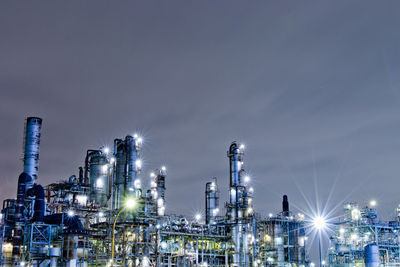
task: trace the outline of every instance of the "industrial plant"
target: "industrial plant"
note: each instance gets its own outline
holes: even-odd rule
[[[316,266],[309,259],[309,224],[302,213],[294,214],[290,211],[288,197],[283,195],[281,212],[263,218],[254,210],[253,201],[254,190],[250,185],[250,179],[244,168],[244,146],[235,142],[228,147],[229,176],[225,180],[230,184],[223,189],[229,191],[229,200],[221,205],[220,196],[221,185],[214,176],[205,184],[204,211],[191,218],[166,213],[166,190],[168,182],[166,167],[162,166],[153,170],[148,178],[143,176],[141,151],[143,140],[139,135],[129,135],[122,139],[115,139],[112,148],[89,149],[83,157],[83,166],[78,168],[79,172],[65,180],[47,185],[41,185],[39,171],[39,154],[42,122],[42,118],[28,117],[25,126],[23,168],[18,179],[16,198],[4,200],[0,220],[1,237],[0,266],[70,266],[158,266],[162,267],[179,266],[251,267],[256,266],[290,266],[297,267]],[[371,202],[369,207],[360,208],[356,203],[346,203],[343,218],[333,223],[329,247],[325,257],[321,257],[321,243],[319,243],[320,265],[340,267],[361,266],[373,267],[382,266],[398,266],[400,261],[400,207],[398,219],[384,222],[378,220],[378,214],[374,207],[376,203]],[[324,217],[317,217],[313,223],[319,232],[326,223]]]
[[[234,142],[230,146],[227,153],[229,165],[229,187],[223,188],[229,191],[229,200],[221,205],[219,196],[220,188],[217,178],[210,177],[210,181],[205,185],[205,199],[204,216],[198,214],[192,219],[177,215],[168,215],[165,210],[166,201],[165,193],[168,183],[166,168],[162,166],[151,173],[149,178],[144,179],[141,156],[142,138],[137,135],[129,135],[122,139],[115,139],[112,151],[105,147],[93,150],[89,149],[84,157],[83,166],[79,168],[79,172],[65,180],[47,185],[41,185],[39,171],[39,154],[42,122],[41,118],[30,117],[26,120],[24,144],[23,170],[18,180],[16,199],[4,199],[1,214],[1,248],[0,261],[2,266],[156,266],[164,267],[177,266],[213,266],[217,267],[236,266],[310,266],[306,246],[307,240],[304,215],[290,213],[288,196],[283,196],[282,209],[280,213],[263,218],[256,213],[253,207],[253,189],[249,183],[249,178],[244,168],[244,146]],[[150,181],[150,188],[145,188],[146,181]]]

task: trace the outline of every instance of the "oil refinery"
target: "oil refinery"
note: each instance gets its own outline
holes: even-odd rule
[[[40,185],[39,164],[39,154],[42,122],[42,118],[28,117],[25,127],[23,169],[18,179],[16,199],[4,199],[1,214],[1,248],[0,261],[2,266],[156,266],[164,267],[179,266],[307,266],[311,264],[307,252],[307,239],[304,218],[302,214],[293,215],[289,209],[288,196],[283,196],[282,209],[280,213],[263,218],[253,210],[253,191],[243,165],[244,146],[233,142],[228,149],[229,173],[229,201],[220,206],[220,186],[216,178],[211,178],[205,186],[205,195],[204,220],[199,213],[193,220],[183,216],[166,214],[165,209],[166,202],[165,193],[167,183],[166,168],[162,166],[150,173],[150,188],[144,188],[141,155],[142,140],[140,136],[129,135],[122,139],[114,139],[113,152],[104,147],[96,150],[87,150],[83,164],[77,175],[73,175],[64,181],[45,185]]]
[[[1,247],[0,260],[1,266],[158,266],[162,267],[179,266],[213,266],[217,267],[286,266],[316,266],[310,260],[308,239],[310,223],[302,213],[294,214],[290,211],[288,197],[284,194],[280,213],[263,218],[254,210],[253,201],[254,189],[250,186],[249,177],[244,168],[244,146],[233,142],[228,149],[227,156],[229,164],[229,201],[220,205],[220,187],[217,178],[213,177],[205,184],[204,207],[204,217],[199,213],[192,220],[182,215],[167,214],[165,208],[166,204],[167,172],[164,166],[153,170],[146,183],[143,177],[141,151],[143,140],[139,135],[129,135],[122,139],[114,139],[113,151],[105,147],[95,150],[89,149],[84,157],[83,166],[78,168],[80,172],[63,181],[41,186],[39,176],[39,159],[42,118],[28,117],[25,126],[23,168],[18,180],[16,198],[4,200],[0,218],[1,236],[0,243]],[[321,242],[319,248],[321,266],[347,267],[360,266],[374,267],[381,266],[400,266],[400,206],[397,210],[398,217],[390,221],[380,221],[375,206],[376,202],[372,201],[369,206],[361,207],[355,203],[345,204],[342,218],[329,226],[332,230],[326,257],[321,258]],[[317,217],[313,224],[317,230],[325,226],[324,218]],[[142,185],[149,183],[149,189]]]

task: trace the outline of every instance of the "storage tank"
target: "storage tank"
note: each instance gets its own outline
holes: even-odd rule
[[[379,265],[380,260],[379,259],[379,247],[375,244],[368,244],[370,245],[366,245],[364,249],[364,258],[366,267],[378,267]]]

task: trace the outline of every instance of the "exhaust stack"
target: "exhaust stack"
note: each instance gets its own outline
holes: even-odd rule
[[[282,207],[282,212],[283,216],[289,216],[289,204],[287,195],[285,195],[283,196]]]
[[[26,181],[26,189],[31,189],[36,182],[38,177],[39,160],[40,144],[41,129],[42,123],[42,119],[37,117],[28,117],[26,121],[25,131],[24,148],[24,156],[23,160],[24,164],[24,168],[23,172],[27,174],[31,177],[30,181]]]

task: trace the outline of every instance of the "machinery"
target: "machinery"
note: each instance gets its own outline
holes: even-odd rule
[[[165,210],[166,168],[162,166],[150,173],[150,188],[145,189],[142,185],[143,176],[141,155],[142,139],[137,135],[129,135],[122,139],[114,139],[113,152],[105,147],[95,150],[87,150],[83,166],[78,169],[78,173],[65,180],[44,186],[40,185],[39,172],[39,150],[42,119],[30,117],[26,120],[24,162],[23,171],[18,180],[17,198],[4,200],[0,219],[1,239],[0,266],[158,266],[162,267],[183,266],[249,267],[254,266],[309,266],[306,247],[306,233],[303,220],[305,216],[294,216],[289,210],[288,198],[284,195],[282,212],[264,219],[253,210],[253,189],[250,185],[250,180],[243,167],[244,147],[233,141],[227,154],[229,161],[229,200],[224,207],[220,207],[218,182],[216,177],[205,185],[205,220],[198,216],[193,220],[180,215],[168,215]]]
[[[347,203],[344,207],[344,215],[342,220],[335,224],[335,230],[330,239],[331,244],[328,255],[329,259],[329,266],[338,266],[342,267],[359,266],[375,267],[382,266],[400,266],[400,209],[397,210],[398,216],[395,220],[387,221],[379,221],[378,212],[372,207],[365,206],[361,208],[357,203]],[[375,206],[373,201],[370,206]]]

